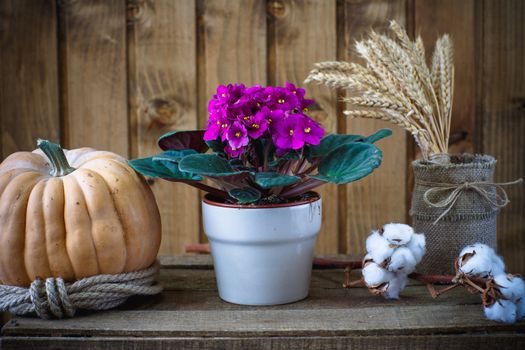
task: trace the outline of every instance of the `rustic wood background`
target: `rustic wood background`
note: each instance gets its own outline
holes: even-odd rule
[[[303,0],[81,0],[0,0],[0,153],[2,157],[19,150],[32,150],[38,137],[61,142],[67,148],[89,146],[113,151],[129,157],[146,156],[158,151],[154,140],[169,130],[198,128],[206,125],[206,102],[219,83],[280,84],[287,80],[300,85],[314,62],[325,60],[355,60],[352,44],[371,28],[382,29],[392,18],[404,24],[411,34],[421,33],[430,50],[438,35],[448,31],[455,41],[456,79],[452,139],[454,152],[481,152],[494,155],[498,160],[497,179],[503,182],[524,176],[525,151],[525,0]],[[324,203],[323,229],[317,247],[319,253],[361,253],[368,230],[390,221],[407,222],[412,182],[410,161],[417,156],[413,141],[402,131],[395,128],[393,137],[379,143],[384,152],[384,163],[372,176],[344,187],[326,186],[322,191]],[[184,244],[203,241],[199,210],[199,195],[196,190],[182,185],[156,181],[151,183],[161,210],[164,229],[161,254],[181,252]],[[498,250],[504,255],[510,270],[525,273],[525,186],[516,186],[508,190],[512,203],[499,215]],[[328,130],[366,134],[387,125],[377,121],[345,119],[341,116],[336,94],[324,88],[309,86],[309,94],[319,101],[320,108],[313,112]]]

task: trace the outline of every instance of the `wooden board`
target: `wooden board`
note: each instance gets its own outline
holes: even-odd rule
[[[43,0],[8,0],[0,2],[0,131],[1,135],[0,144],[0,160],[17,151],[29,151],[36,148],[36,139],[41,138],[48,139],[56,142],[60,142],[60,126],[58,93],[57,28],[56,3]]]
[[[224,347],[239,349],[245,348],[312,349],[345,349],[350,346],[354,349],[387,348],[395,349],[424,347],[430,349],[446,348],[457,349],[474,346],[480,349],[518,349],[525,344],[525,322],[508,325],[493,322],[484,318],[479,296],[470,294],[459,288],[443,295],[437,300],[432,300],[425,287],[418,284],[407,286],[400,300],[387,300],[370,295],[366,288],[359,287],[348,290],[341,288],[342,270],[314,270],[309,297],[297,303],[267,307],[250,307],[225,303],[218,298],[214,273],[209,267],[209,256],[163,257],[160,279],[166,289],[161,296],[133,298],[116,310],[98,313],[82,312],[73,319],[52,321],[30,318],[14,317],[1,330],[0,346],[4,349],[28,348],[43,349],[50,346],[56,349],[71,349],[85,347],[102,350],[103,346],[139,349],[157,349],[175,347],[214,349]],[[356,270],[351,279],[359,278]],[[350,257],[339,257],[346,260]]]
[[[318,121],[325,129],[327,133],[337,132],[336,94],[330,89],[313,85],[309,86],[304,86],[303,82],[315,62],[336,60],[337,50],[336,19],[336,0],[323,1],[311,0],[307,1],[270,1],[267,5],[269,17],[269,50],[268,54],[269,66],[269,84],[276,85],[283,85],[286,80],[298,86],[307,88],[307,96],[316,100],[317,104],[310,108],[309,115]],[[325,185],[318,190],[323,199],[323,219],[321,232],[317,239],[316,252],[320,254],[339,251],[338,243],[338,207],[339,199],[336,185]],[[305,22],[314,24],[305,26]]]
[[[525,2],[517,0],[512,1],[484,1],[482,11],[483,15],[482,30],[483,35],[481,73],[482,84],[480,101],[481,105],[480,115],[482,134],[482,152],[493,155],[498,161],[496,169],[496,180],[501,182],[514,180],[524,176],[525,172],[525,30]],[[525,240],[524,232],[525,222],[525,184],[506,187],[511,203],[502,210],[498,218],[498,251],[504,255],[508,271],[525,273],[525,256],[524,252]]]
[[[365,239],[372,229],[378,228],[388,222],[406,222],[407,203],[405,185],[407,178],[407,135],[405,131],[395,127],[388,123],[374,120],[356,119],[346,119],[346,133],[368,135],[379,129],[387,127],[392,129],[394,134],[390,137],[377,143],[383,152],[383,164],[369,176],[354,183],[346,185],[346,212],[343,221],[340,235],[345,237],[346,253],[363,253]],[[405,26],[406,8],[405,0],[353,1],[346,0],[343,5],[344,29],[343,49],[340,58],[349,61],[359,61],[353,47],[355,41],[360,39],[372,28],[379,30],[383,30],[388,27],[388,21],[394,19]]]
[[[113,151],[127,158],[129,152],[126,62],[126,9],[124,0],[116,1],[93,0],[81,1],[64,0],[57,2],[60,6],[60,65],[62,108],[64,119],[63,127],[64,147],[73,148],[91,146],[99,149]]]
[[[191,130],[197,128],[196,104],[197,100],[196,71],[196,21],[195,4],[185,0],[165,0],[152,3],[137,1],[128,3],[128,64],[131,123],[132,157],[144,157],[161,152],[156,143],[160,135],[173,130]],[[182,252],[185,244],[199,242],[199,202],[196,190],[186,185],[157,180],[150,180],[161,212],[163,235],[160,253]]]

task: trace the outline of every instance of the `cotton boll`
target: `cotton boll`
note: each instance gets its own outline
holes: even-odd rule
[[[367,264],[362,270],[362,274],[364,278],[365,283],[369,286],[377,286],[390,281],[395,278],[395,274],[381,267],[377,263],[372,262]]]
[[[505,265],[502,258],[494,252],[493,258],[492,263],[493,261],[492,275],[496,275],[503,274],[505,271]]]
[[[426,251],[426,239],[424,234],[420,234],[414,233],[411,239],[406,246],[407,246],[408,250],[409,248],[413,254],[415,258],[417,263],[421,262],[422,259]]]
[[[384,225],[383,230],[382,236],[388,240],[390,244],[400,245],[404,245],[408,243],[411,239],[412,235],[414,234],[414,230],[409,225],[396,223],[392,223]]]
[[[394,248],[390,246],[390,243],[377,231],[373,231],[371,235],[367,238],[366,243],[366,248],[368,253],[371,257],[377,264],[381,264],[382,262],[390,257],[394,251]]]
[[[499,289],[503,296],[511,301],[516,302],[521,298],[525,297],[525,284],[522,278],[511,274],[499,274],[494,277],[495,283],[500,287]]]
[[[522,298],[518,300],[517,305],[517,315],[516,319],[519,320],[521,320],[524,316],[525,318],[525,296],[522,296]]]
[[[393,272],[400,273],[407,275],[415,270],[416,263],[416,259],[410,249],[404,247],[400,247],[395,250],[390,259],[390,261],[387,267],[388,270]]]
[[[382,294],[386,299],[399,299],[399,296],[400,292],[404,289],[406,285],[407,279],[406,275],[400,274],[402,275],[396,275],[396,277],[389,282],[388,281],[388,285],[386,289]]]
[[[489,306],[485,306],[484,309],[485,316],[489,319],[500,322],[509,323],[514,323],[517,319],[517,305],[513,302],[509,300],[500,299],[495,301],[493,305]]]
[[[477,244],[466,246],[460,253],[458,261],[460,271],[468,275],[473,276],[485,277],[490,275],[494,275],[502,273],[501,267],[503,263],[498,261],[497,256],[492,248],[483,244],[477,243]]]

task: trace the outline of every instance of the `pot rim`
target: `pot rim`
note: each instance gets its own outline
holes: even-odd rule
[[[203,197],[202,202],[212,206],[225,208],[240,209],[258,209],[281,208],[285,208],[297,206],[307,204],[313,203],[321,200],[321,196],[315,191],[309,191],[315,195],[309,198],[297,201],[286,203],[262,204],[263,205],[243,204],[231,204],[218,202],[213,200],[211,195],[208,193]]]

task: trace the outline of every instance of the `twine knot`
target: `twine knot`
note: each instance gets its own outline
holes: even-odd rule
[[[438,222],[452,209],[459,198],[465,191],[475,191],[494,208],[497,209],[505,207],[510,201],[506,192],[502,187],[517,184],[522,182],[521,178],[515,181],[503,183],[498,183],[485,181],[456,183],[457,184],[447,183],[443,183],[424,181],[418,181],[418,184],[429,186],[430,188],[424,192],[423,199],[426,204],[435,208],[446,208],[434,222],[435,225]],[[446,195],[443,199],[438,201],[434,201],[429,197],[439,195],[439,194]],[[491,190],[495,188],[495,192]]]
[[[61,278],[50,277],[45,280],[38,278],[34,280],[28,288],[14,286],[0,285],[0,311],[6,311],[16,315],[23,315],[35,312],[38,317],[45,319],[56,318],[73,317],[77,309],[106,310],[120,305],[133,295],[152,295],[160,293],[162,289],[161,285],[154,284],[159,271],[159,264],[157,262],[148,268],[143,270],[113,275],[97,275],[85,278],[72,283],[67,283]]]

